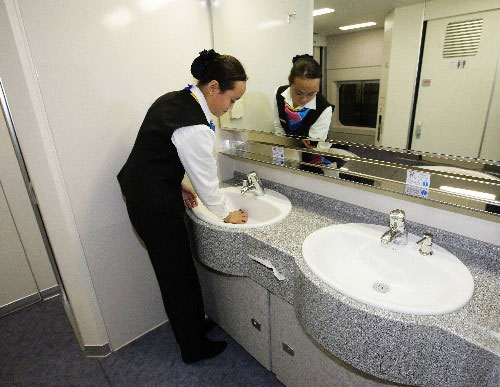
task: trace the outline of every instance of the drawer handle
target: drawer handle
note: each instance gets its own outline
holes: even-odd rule
[[[253,318],[252,317],[251,322],[253,327],[260,331],[261,331],[261,325],[258,321]]]
[[[294,356],[294,352],[293,348],[292,348],[286,344],[287,343],[282,342],[282,347],[285,352],[291,356]]]

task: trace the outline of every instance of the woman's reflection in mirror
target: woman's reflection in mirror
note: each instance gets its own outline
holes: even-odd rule
[[[321,78],[321,66],[311,55],[296,55],[292,60],[293,65],[288,78],[289,84],[279,87],[276,91],[276,96],[274,128],[276,134],[289,135],[296,137],[307,137],[302,140],[302,145],[306,148],[326,152],[332,144],[325,142],[330,127],[334,106],[330,104],[324,96],[319,93]],[[312,154],[302,153],[302,161],[309,164],[326,165],[336,162],[338,167],[343,163],[341,159]],[[301,169],[323,174],[323,169],[302,164]]]

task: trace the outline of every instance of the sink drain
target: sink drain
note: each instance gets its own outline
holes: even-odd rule
[[[373,285],[373,289],[378,292],[382,293],[386,293],[390,291],[390,287],[386,284],[380,283],[374,283]]]

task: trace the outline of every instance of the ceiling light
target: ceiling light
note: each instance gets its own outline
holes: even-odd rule
[[[440,186],[440,190],[455,193],[466,196],[470,197],[474,197],[494,201],[497,197],[493,194],[492,194],[476,191],[453,187],[447,186]]]
[[[258,29],[266,29],[278,27],[284,24],[284,21],[280,20],[272,20],[270,21],[258,24],[256,27]]]
[[[320,8],[322,9],[313,10],[313,16],[317,16],[330,13],[333,13],[335,10],[331,8]]]
[[[372,26],[376,25],[376,23],[374,22],[366,22],[368,23],[364,23],[351,25],[339,27],[340,30],[347,30],[360,28]]]
[[[172,1],[173,0],[139,0],[139,5],[142,10],[146,12],[153,12],[163,7]]]

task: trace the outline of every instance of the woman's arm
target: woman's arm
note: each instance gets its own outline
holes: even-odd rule
[[[274,123],[273,121],[274,127],[274,133],[280,135],[286,135],[286,133],[281,124],[279,114],[276,98],[274,98]],[[277,89],[275,92],[275,96],[277,93]]]
[[[215,139],[214,133],[207,125],[195,125],[177,129],[172,136],[172,142],[176,146],[178,155],[191,182],[200,199],[207,207],[212,212],[222,219],[224,219],[230,214],[225,204],[225,199],[219,188],[219,181],[217,174],[216,160],[213,156],[213,146]]]
[[[318,118],[314,124],[310,127],[309,132],[309,136],[312,140],[316,140],[323,141],[327,138],[331,122],[332,116],[332,106],[328,106],[322,113]]]

